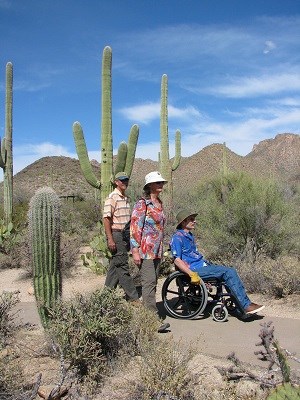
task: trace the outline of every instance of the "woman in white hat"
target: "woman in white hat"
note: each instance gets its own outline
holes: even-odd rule
[[[142,198],[135,203],[131,217],[130,233],[131,239],[131,249],[134,263],[140,268],[141,276],[143,305],[153,311],[157,314],[156,299],[156,290],[159,266],[163,252],[163,240],[165,220],[162,201],[159,197],[165,183],[167,182],[158,171],[153,171],[145,176],[144,194]],[[170,326],[169,324],[163,324],[158,331],[162,332]]]

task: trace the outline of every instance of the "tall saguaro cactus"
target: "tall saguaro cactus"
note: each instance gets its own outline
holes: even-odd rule
[[[139,128],[136,124],[131,127],[128,143],[122,141],[118,149],[117,162],[115,168],[113,168],[113,147],[112,124],[112,79],[111,75],[112,63],[112,51],[110,47],[106,46],[103,51],[102,68],[102,111],[101,134],[101,165],[100,180],[95,176],[90,163],[82,128],[79,122],[73,123],[73,134],[77,153],[83,173],[89,184],[98,189],[101,189],[101,201],[103,205],[105,199],[112,190],[113,186],[114,175],[121,171],[125,171],[129,177],[132,171],[139,133]]]
[[[34,290],[39,313],[43,326],[46,327],[49,317],[48,311],[56,302],[61,294],[60,256],[60,201],[58,196],[51,187],[44,187],[36,191],[30,202],[28,216],[31,253],[31,258],[33,270]]]
[[[4,218],[5,226],[12,222],[13,208],[13,162],[12,139],[12,122],[13,88],[13,66],[11,62],[6,63],[6,87],[5,110],[5,136],[0,143],[0,166],[3,170],[4,176]]]
[[[180,164],[181,156],[181,134],[179,130],[176,131],[175,140],[175,156],[172,164],[169,155],[169,146],[168,123],[168,78],[166,74],[163,74],[161,82],[161,102],[160,125],[160,153],[159,155],[160,171],[162,175],[168,182],[164,190],[163,194],[164,200],[166,207],[167,212],[171,213],[173,205],[173,191],[172,172],[177,169]]]

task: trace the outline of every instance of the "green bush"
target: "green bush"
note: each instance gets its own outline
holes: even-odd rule
[[[234,173],[219,177],[204,183],[198,188],[195,194],[197,201],[196,210],[200,212],[199,223],[201,229],[197,229],[203,246],[209,249],[207,257],[215,261],[224,260],[231,260],[237,256],[241,259],[248,258],[253,261],[261,252],[274,259],[285,250],[293,247],[291,241],[291,232],[298,235],[296,227],[292,225],[292,210],[284,196],[284,193],[276,183],[270,181],[255,179],[243,174]]]
[[[59,346],[65,358],[76,371],[83,380],[93,380],[96,384],[100,383],[105,374],[109,360],[114,359],[125,345],[128,340],[128,336],[127,332],[130,326],[131,314],[131,309],[120,295],[116,291],[105,288],[87,296],[77,295],[73,300],[62,302],[51,312],[51,321],[49,331],[50,335]]]

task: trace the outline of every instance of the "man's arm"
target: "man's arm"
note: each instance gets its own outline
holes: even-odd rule
[[[103,220],[104,228],[107,239],[108,247],[109,249],[113,254],[116,250],[116,245],[113,238],[111,226],[112,226],[112,218],[110,217],[104,217]]]

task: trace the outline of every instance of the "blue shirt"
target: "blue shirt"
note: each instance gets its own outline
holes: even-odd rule
[[[201,253],[197,249],[194,236],[191,232],[186,232],[182,229],[178,229],[171,239],[170,246],[173,257],[183,259],[181,260],[185,261],[191,268],[196,262],[198,267],[201,267],[208,264]]]

